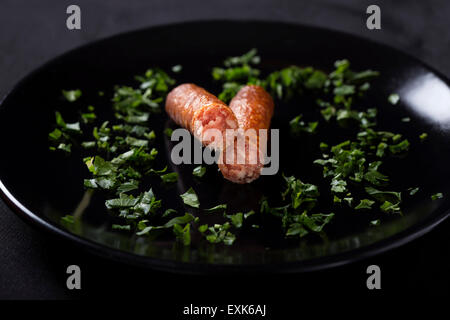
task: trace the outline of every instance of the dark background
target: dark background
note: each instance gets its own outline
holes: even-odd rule
[[[210,277],[176,275],[142,270],[94,257],[67,243],[44,234],[26,225],[0,199],[0,299],[60,299],[83,298],[99,299],[109,297],[120,299],[143,298],[152,301],[154,306],[176,301],[171,310],[175,314],[180,314],[181,306],[198,303],[226,304],[231,303],[268,303],[279,309],[282,304],[274,305],[275,301],[290,301],[296,304],[304,294],[312,298],[325,299],[333,296],[342,298],[361,297],[450,295],[449,236],[450,218],[428,234],[400,248],[360,262],[330,270],[298,275],[255,275],[243,277],[230,276]],[[16,82],[38,66],[59,54],[83,44],[121,32],[156,25],[185,21],[219,19],[253,19],[291,22],[326,27],[359,35],[394,46],[419,58],[450,77],[450,1],[367,1],[363,0],[275,1],[260,0],[256,1],[231,0],[223,1],[170,1],[164,0],[142,1],[127,0],[83,1],[50,1],[0,0],[0,96],[4,96]],[[66,269],[69,264],[78,264],[82,271],[82,290],[75,292],[65,289]],[[382,273],[382,290],[375,292],[366,289],[366,267],[371,264],[380,265]],[[369,4],[380,5],[382,14],[382,30],[369,31],[365,25],[366,9]],[[69,32],[65,25],[67,7],[70,3],[81,6],[82,30]],[[295,304],[285,302],[284,308],[296,308]]]

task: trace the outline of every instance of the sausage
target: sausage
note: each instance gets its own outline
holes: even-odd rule
[[[224,149],[219,164],[219,168],[225,178],[236,183],[248,183],[258,178],[260,175],[264,165],[265,143],[260,145],[259,129],[269,129],[274,110],[274,102],[270,95],[262,87],[255,85],[249,85],[243,87],[230,102],[230,108],[235,115],[238,122],[239,128],[244,130],[254,129],[256,135],[245,143],[245,148],[240,148],[236,143],[234,149],[230,148]],[[227,163],[227,154],[233,151],[235,156],[245,157],[245,163],[240,164],[235,162]],[[253,158],[252,162],[251,154],[257,155],[257,159]]]
[[[250,129],[269,129],[274,110],[274,103],[272,97],[261,86],[253,85],[247,85],[242,88],[231,101],[229,106],[235,115],[237,119],[239,127],[245,130]]]
[[[217,129],[225,136],[226,129],[237,129],[238,125],[236,117],[229,107],[215,96],[204,89],[193,84],[188,83],[177,86],[167,96],[165,108],[169,116],[179,125],[187,129],[206,146],[210,145],[215,139],[203,134],[209,129]]]

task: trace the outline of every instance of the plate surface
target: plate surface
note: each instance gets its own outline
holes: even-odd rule
[[[2,149],[0,160],[0,187],[3,198],[22,218],[77,243],[95,253],[115,259],[152,268],[180,272],[265,272],[308,271],[340,265],[396,247],[427,232],[448,216],[450,201],[450,94],[449,81],[433,69],[397,50],[353,36],[329,30],[279,23],[218,21],[189,23],[152,28],[120,35],[81,47],[51,61],[22,80],[2,102],[0,108],[0,138]],[[258,48],[263,71],[272,71],[292,64],[310,66],[327,71],[331,69],[335,60],[345,58],[351,61],[353,70],[380,70],[381,76],[373,82],[371,92],[365,100],[369,107],[379,107],[380,128],[401,133],[416,145],[419,133],[428,132],[428,140],[418,147],[412,147],[407,158],[401,160],[394,173],[396,185],[401,188],[420,186],[421,190],[417,197],[407,203],[403,216],[388,216],[378,228],[369,227],[367,217],[340,217],[327,231],[328,241],[313,239],[294,244],[277,241],[263,232],[245,234],[231,247],[196,244],[189,248],[174,247],[172,241],[162,240],[153,241],[110,230],[110,219],[104,207],[102,198],[94,195],[86,209],[80,226],[67,231],[60,223],[60,216],[74,212],[85,194],[81,183],[87,174],[84,164],[77,159],[60,157],[49,151],[47,137],[54,123],[54,111],[66,108],[60,94],[62,89],[80,88],[83,92],[80,105],[94,104],[107,117],[108,100],[114,85],[132,85],[134,75],[141,74],[149,67],[169,68],[177,63],[184,66],[177,82],[194,82],[217,94],[219,87],[211,81],[210,67],[219,66],[225,57],[244,53],[252,48]],[[172,167],[180,174],[179,183],[171,188],[156,188],[155,192],[163,201],[183,210],[177,195],[193,185],[204,209],[225,201],[234,210],[245,210],[255,207],[262,194],[280,192],[281,185],[276,177],[263,177],[251,185],[234,185],[219,178],[213,173],[201,184],[191,179],[192,166]],[[302,177],[312,174],[307,149],[298,146],[298,142],[288,137],[286,123],[299,112],[298,105],[290,104],[277,109],[272,126],[280,128],[281,138],[280,166],[282,171]],[[155,131],[161,133],[165,126],[171,125],[163,113],[152,120]],[[158,141],[162,164],[167,161],[169,146],[162,133]],[[394,107],[386,103],[386,97],[394,91],[401,95],[401,103]],[[430,195],[440,191],[447,197],[431,202]],[[411,117],[411,123],[401,123],[400,118]],[[98,96],[98,90],[104,91],[106,99]]]

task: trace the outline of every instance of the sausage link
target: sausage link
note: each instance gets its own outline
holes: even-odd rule
[[[180,85],[173,89],[167,96],[165,108],[169,116],[179,125],[187,129],[205,145],[209,145],[213,140],[203,134],[208,129],[217,129],[225,136],[226,129],[236,129],[238,126],[237,121],[235,116],[229,107],[215,96],[202,88],[190,83]]]
[[[272,116],[273,116],[274,106],[273,100],[270,95],[262,87],[254,85],[249,85],[242,88],[230,102],[230,108],[235,115],[239,125],[239,129],[246,130],[253,129],[256,136],[246,141],[244,149],[236,144],[233,150],[236,157],[231,157],[231,159],[236,159],[240,156],[245,158],[245,163],[236,163],[236,161],[227,162],[227,155],[230,151],[230,148],[224,150],[221,156],[221,160],[219,164],[219,168],[225,178],[236,183],[248,183],[258,178],[260,175],[264,165],[264,158],[266,143],[260,145],[259,129],[269,129]],[[251,157],[253,155],[257,156],[257,159]],[[249,137],[253,136],[250,132]]]
[[[240,128],[245,130],[250,129],[269,129],[274,110],[274,103],[272,97],[261,86],[253,85],[247,85],[242,88],[231,101],[229,107],[234,113],[237,119]]]

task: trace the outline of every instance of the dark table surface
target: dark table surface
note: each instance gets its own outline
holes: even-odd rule
[[[421,238],[392,251],[349,265],[329,270],[306,274],[233,277],[227,276],[213,277],[177,275],[139,269],[95,257],[70,244],[47,235],[25,224],[0,199],[0,299],[58,299],[115,297],[121,299],[136,297],[152,299],[156,305],[170,297],[176,313],[182,305],[193,303],[273,303],[276,298],[292,296],[292,290],[312,296],[345,292],[345,295],[360,296],[412,294],[426,295],[435,294],[450,295],[450,262],[449,219]],[[208,0],[174,1],[168,0],[139,1],[129,0],[87,1],[83,0],[73,1],[60,0],[50,1],[1,0],[0,5],[0,96],[4,96],[16,82],[39,65],[61,53],[83,44],[121,32],[157,25],[183,21],[219,19],[252,19],[282,21],[327,27],[363,36],[401,49],[419,58],[450,78],[450,1],[376,1],[382,11],[382,30],[370,31],[365,27],[366,7],[374,2],[363,0],[276,1]],[[382,290],[377,292],[366,290],[366,267],[371,264],[378,264],[382,271]],[[66,9],[69,4],[79,4],[82,14],[82,30],[70,31],[65,27]],[[79,292],[66,289],[66,267],[71,264],[80,265],[82,272],[82,288]]]

